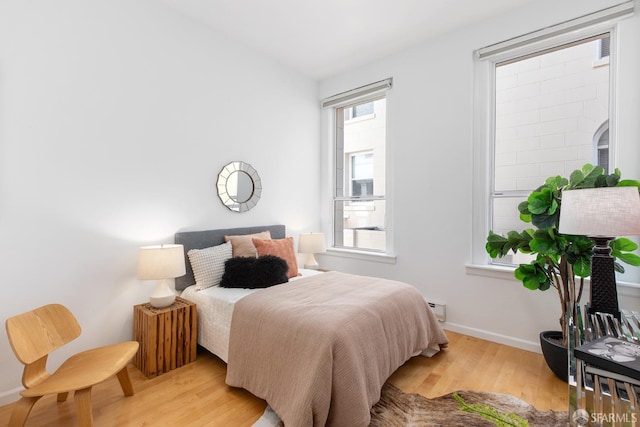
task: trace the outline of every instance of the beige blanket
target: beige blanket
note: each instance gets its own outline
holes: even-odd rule
[[[447,337],[420,293],[410,285],[383,279],[329,272],[254,292],[236,303],[232,319],[226,382],[231,386],[241,387],[266,400],[288,427],[333,426],[362,427],[370,425],[370,408],[379,400],[383,383],[399,366],[431,345],[447,344]]]

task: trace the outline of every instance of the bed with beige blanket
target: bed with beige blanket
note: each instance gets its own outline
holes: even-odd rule
[[[447,339],[424,299],[412,286],[397,282],[335,272],[330,272],[253,293],[237,302],[233,315],[226,382],[230,385],[244,388],[267,401],[288,427],[305,426],[369,426],[369,410],[379,399],[382,386],[386,379],[407,360],[432,346],[446,343]]]
[[[369,424],[371,407],[379,400],[382,385],[393,372],[411,357],[421,354],[431,355],[448,342],[445,334],[424,298],[413,286],[395,281],[336,272],[325,272],[259,290],[251,290],[233,301],[228,337],[227,372],[226,383],[234,387],[241,387],[266,400],[287,427],[330,426],[364,427]],[[188,288],[182,296],[189,299]],[[195,292],[190,292],[193,297],[201,297]],[[199,323],[202,316],[199,303]]]

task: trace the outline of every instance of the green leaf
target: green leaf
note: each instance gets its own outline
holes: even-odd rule
[[[553,199],[551,191],[547,188],[543,188],[540,192],[536,192],[532,193],[528,198],[528,210],[533,214],[540,214],[548,212],[551,208]]]
[[[514,274],[517,279],[520,280],[524,279],[526,277],[535,273],[535,266],[530,264],[520,264],[518,268],[515,269]]]
[[[609,187],[614,187],[618,185],[619,181],[619,176],[614,174],[611,174],[606,176],[606,186]]]
[[[578,256],[583,255],[590,257],[592,249],[594,245],[593,240],[585,236],[577,235],[562,235],[566,243],[567,247],[567,253],[574,254]]]
[[[609,245],[613,251],[622,252],[622,251],[627,252],[634,251],[638,249],[638,245],[633,241],[627,238],[621,237],[622,238],[617,238],[611,241]]]
[[[559,212],[561,211],[557,211],[551,215],[541,214],[532,216],[532,224],[541,229],[545,229],[550,228],[557,226],[559,219]]]
[[[530,214],[530,213],[528,209],[528,201],[523,201],[518,204],[518,209],[520,213],[526,214]]]
[[[494,231],[490,231],[487,240],[492,242],[496,241],[498,242],[502,241],[506,241],[506,238],[501,235],[498,234],[493,232]]]
[[[528,276],[529,277],[525,277],[522,281],[524,286],[529,289],[532,290],[537,290],[539,287],[539,282],[538,282],[536,277]]]
[[[584,179],[584,175],[581,170],[576,170],[571,173],[569,181],[571,187],[574,187],[580,184]]]
[[[543,269],[536,265],[535,262],[531,264],[520,264],[518,268],[514,271],[514,276],[523,283],[525,287],[531,290],[546,290],[551,286]]]
[[[632,266],[640,266],[640,258],[637,254],[629,253],[638,249],[638,245],[633,241],[627,238],[621,237],[622,238],[617,238],[610,242],[609,245],[611,248],[611,254],[614,258]]]
[[[519,216],[519,219],[524,222],[526,223],[530,223],[532,222],[532,218],[531,214],[522,214],[522,212]]]
[[[634,180],[622,180],[617,183],[617,186],[621,187],[624,186],[634,186],[639,188],[640,190],[640,181]]]
[[[531,238],[528,234],[524,232],[520,233],[516,231],[510,231],[507,236],[507,240],[509,244],[514,251],[518,250],[523,251],[523,250],[527,252],[530,251],[529,243]]]
[[[556,242],[550,238],[535,238],[530,241],[529,245],[533,251],[544,255],[549,254],[557,254],[560,252]]]
[[[573,267],[574,274],[579,277],[586,277],[590,276],[591,271],[590,269],[591,265],[590,261],[590,257],[583,257],[576,258],[576,261],[572,263]]]
[[[626,263],[627,264],[634,266],[640,266],[640,256],[630,253],[621,253],[617,255],[616,254],[616,259],[618,259]]]
[[[586,163],[586,164],[582,166],[581,170],[583,173],[585,175],[589,173],[593,170],[594,166],[592,164]]]
[[[506,255],[510,249],[507,239],[502,236],[490,231],[485,248],[491,257],[492,258],[497,258]]]
[[[567,179],[559,176],[553,176],[555,177],[550,177],[545,180],[545,186],[549,188],[549,189],[556,190],[567,185],[568,183]]]
[[[597,179],[604,174],[604,169],[600,166],[594,166],[588,165],[593,168],[587,172],[583,166],[583,171],[585,174],[584,179],[581,183],[577,188],[594,188]]]
[[[593,184],[594,189],[595,188],[598,188],[607,187],[607,177],[605,176],[598,176]]]
[[[531,213],[528,208],[528,201],[524,201],[520,203],[519,202],[518,209],[520,213],[520,217],[519,215],[520,220],[526,223],[531,223]]]
[[[545,281],[539,284],[538,290],[543,291],[545,291],[549,289],[551,285],[550,282],[551,281],[546,280]]]

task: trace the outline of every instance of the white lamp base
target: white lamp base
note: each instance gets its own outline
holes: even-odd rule
[[[158,308],[162,308],[167,307],[173,304],[176,296],[173,290],[169,286],[166,279],[163,279],[158,281],[155,288],[150,297],[150,303],[153,307]]]
[[[318,269],[319,265],[313,253],[308,253],[304,264],[304,268],[309,269]]]

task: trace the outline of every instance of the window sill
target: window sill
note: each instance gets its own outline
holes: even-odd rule
[[[592,68],[596,68],[604,66],[608,66],[610,62],[610,57],[608,56],[597,60],[594,60],[592,63]]]
[[[467,264],[466,263],[465,268],[467,274],[495,278],[511,280],[515,280],[514,275],[514,267],[491,265]]]
[[[361,260],[381,263],[392,264],[396,264],[396,256],[384,253],[376,253],[372,252],[347,249],[332,248],[328,248],[326,252],[321,255],[328,256]]]
[[[486,277],[517,281],[514,276],[514,267],[491,265],[465,264],[466,274]],[[629,296],[637,298],[640,298],[640,284],[628,282],[617,281],[617,286],[619,295]],[[590,287],[590,280],[588,277],[585,281],[585,286]]]

